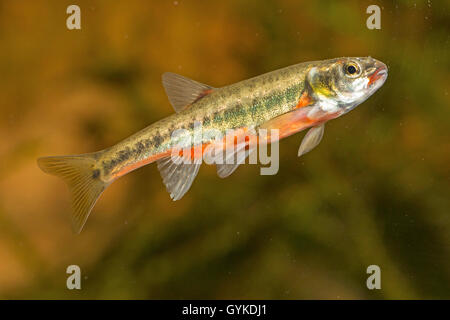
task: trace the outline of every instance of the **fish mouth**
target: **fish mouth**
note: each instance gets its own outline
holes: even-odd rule
[[[388,75],[387,68],[383,63],[383,65],[377,68],[372,74],[369,78],[368,86],[370,86],[375,83],[380,82],[380,84],[384,83]],[[377,81],[380,79],[382,79],[382,81]]]

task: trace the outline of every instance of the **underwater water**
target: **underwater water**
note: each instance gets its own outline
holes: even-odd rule
[[[381,30],[369,30],[366,26],[368,1],[352,2],[287,0],[206,2],[182,1],[79,1],[75,2],[81,9],[81,30],[66,29],[68,1],[3,1],[0,5],[0,90],[1,94],[0,149],[0,298],[73,299],[77,298],[198,299],[387,299],[450,298],[450,72],[450,3],[442,1],[376,1],[381,9]],[[344,56],[371,56],[387,64],[390,75],[382,88],[352,112],[328,123],[321,145],[300,159],[296,154],[304,132],[280,141],[280,168],[276,175],[261,176],[257,165],[243,165],[227,179],[218,179],[214,167],[203,165],[191,189],[181,201],[173,202],[167,193],[155,164],[137,170],[112,184],[97,203],[81,235],[75,235],[70,228],[70,196],[63,182],[40,171],[35,160],[40,156],[91,152],[106,148],[173,112],[161,84],[161,74],[169,70],[217,88],[299,62],[326,59]],[[67,290],[67,266],[78,265],[82,273],[81,290]],[[378,265],[381,271],[381,290],[367,289],[367,266]]]

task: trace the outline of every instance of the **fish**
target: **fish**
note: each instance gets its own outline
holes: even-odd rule
[[[45,172],[62,178],[70,188],[72,200],[72,223],[74,231],[80,233],[93,207],[104,190],[114,181],[130,172],[150,163],[156,162],[164,183],[173,201],[181,199],[190,188],[198,172],[203,159],[215,157],[213,150],[217,150],[219,144],[215,138],[204,134],[196,139],[186,139],[195,134],[196,127],[200,124],[203,130],[210,130],[221,133],[225,138],[232,129],[247,137],[238,143],[234,138],[231,143],[235,149],[245,152],[233,163],[216,161],[218,177],[224,178],[233,173],[258,144],[274,142],[309,128],[299,147],[298,156],[302,156],[317,146],[323,137],[326,122],[347,113],[363,102],[381,87],[387,78],[388,69],[385,64],[371,57],[343,57],[326,60],[300,63],[232,84],[218,88],[207,85],[168,71],[162,75],[162,84],[175,113],[150,125],[113,146],[97,152],[75,155],[42,157],[37,160],[38,166]],[[263,130],[277,130],[278,136],[262,138],[257,134]],[[176,161],[178,157],[184,159],[191,158],[192,162]]]

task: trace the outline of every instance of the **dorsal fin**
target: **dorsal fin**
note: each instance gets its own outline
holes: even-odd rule
[[[210,93],[214,88],[174,73],[167,72],[162,75],[162,82],[167,95],[169,100],[176,112],[179,112],[192,103],[202,97]]]

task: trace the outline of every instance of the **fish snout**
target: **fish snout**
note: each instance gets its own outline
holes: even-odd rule
[[[388,67],[382,62],[374,59],[375,61],[374,66],[375,70],[369,77],[368,87],[376,83],[380,85],[384,83],[387,78],[388,74]]]

